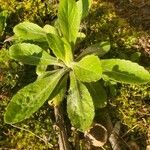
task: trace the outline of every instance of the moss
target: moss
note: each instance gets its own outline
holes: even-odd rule
[[[5,0],[0,0],[1,6],[0,5],[0,10],[7,10],[9,15],[8,16],[7,21],[7,25],[6,30],[8,35],[12,34],[12,28],[17,24],[20,22],[24,21],[28,21],[35,22],[44,27],[45,23],[50,23],[56,16],[57,6],[57,2],[53,0],[54,1],[44,0],[22,0],[11,0],[13,1]]]
[[[56,134],[53,129],[51,117],[50,113],[48,113],[52,110],[45,105],[35,114],[29,119],[25,120],[25,121],[14,126],[4,124],[3,119],[0,120],[1,123],[0,128],[1,132],[2,132],[0,136],[0,147],[2,148],[29,149],[49,149],[54,148],[54,149],[58,147],[57,142]],[[3,97],[3,101],[0,104],[0,114],[1,112],[0,118],[3,118],[3,115],[6,107],[9,100],[9,98],[5,99]]]
[[[2,94],[5,90],[5,92],[10,90],[16,85],[17,81],[17,80],[22,69],[21,65],[20,65],[14,61],[12,60],[10,60],[8,52],[8,50],[3,48],[3,49],[0,50],[0,94]]]
[[[149,91],[150,89],[150,85],[137,86],[135,85],[122,85],[121,89],[120,90],[120,94],[113,102],[113,103],[116,107],[118,113],[117,113],[119,118],[122,122],[122,123],[126,125],[131,129],[131,128],[135,128],[141,132],[145,133],[147,132],[147,128],[150,122],[149,113],[150,106],[149,105],[150,95]]]
[[[39,0],[26,0],[22,1],[14,0],[11,1],[7,0],[3,1],[5,0],[0,0],[1,4],[0,8],[3,10],[8,10],[10,14],[11,13],[14,13],[18,15],[18,17],[19,21],[26,20],[33,21],[33,20],[38,18],[39,17],[43,17],[51,13],[52,13],[52,9],[53,11],[56,3],[53,1],[43,0],[45,1]]]

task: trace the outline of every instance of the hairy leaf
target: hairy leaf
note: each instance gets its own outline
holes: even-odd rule
[[[76,0],[61,0],[59,5],[58,14],[58,22],[62,33],[65,39],[70,43],[71,43],[71,45],[75,43],[78,33],[80,24],[80,19],[81,19],[79,10],[78,11],[77,5],[75,1]]]
[[[84,50],[83,51],[78,57],[77,59],[78,59],[86,55],[94,54],[99,56],[100,57],[104,56],[110,49],[110,43],[108,41],[104,41],[106,42],[97,43],[88,47]]]
[[[148,71],[146,70],[141,66],[136,63],[130,62],[132,61],[117,59],[108,59],[104,60],[101,60],[103,71],[104,78],[109,78],[118,82],[133,84],[143,84],[149,82],[150,82],[150,75]]]
[[[50,33],[56,35],[58,35],[58,32],[56,28],[50,25],[46,24],[43,28],[46,33]]]
[[[102,108],[106,106],[107,102],[107,95],[105,90],[101,84],[99,80],[98,82],[85,83],[86,87],[87,87],[92,98],[94,103],[95,108]]]
[[[49,46],[52,50],[56,57],[67,63],[70,63],[71,62],[73,58],[72,57],[72,52],[71,47],[68,43],[68,42],[55,35],[49,33],[48,35],[47,33],[47,40],[49,44]]]
[[[37,64],[46,65],[56,65],[58,63],[56,58],[53,57],[48,54],[48,53],[38,46],[33,44],[26,43],[22,43],[20,44],[16,44],[10,47],[9,51],[10,57],[25,64],[34,65],[39,65]]]
[[[54,106],[58,106],[62,101],[66,95],[65,96],[67,88],[67,83],[68,75],[66,75],[62,78],[61,79],[58,84],[60,85],[54,89],[49,99],[50,99],[49,102],[50,104],[51,102]]]
[[[89,9],[92,3],[92,0],[80,0],[78,1],[77,2],[78,9],[80,13],[80,14],[82,17],[83,18],[87,16]]]
[[[47,68],[47,65],[44,65],[40,64],[36,66],[36,73],[38,76],[39,77],[45,73]]]
[[[78,79],[79,80],[84,82],[88,82],[97,81],[102,77],[102,69],[100,59],[99,60],[98,56],[93,55],[90,55],[86,56],[78,62],[73,65],[73,70]]]
[[[70,85],[69,94],[67,100],[67,109],[68,115],[71,121],[72,125],[82,131],[84,131],[88,129],[92,123],[94,116],[94,107],[91,96],[90,95],[85,85],[76,79],[76,78],[73,72],[71,72],[70,75]]]
[[[16,36],[22,40],[31,40],[41,42],[45,42],[46,40],[46,32],[42,29],[44,28],[42,28],[36,24],[28,22],[22,22],[24,23],[19,23],[19,24],[15,26],[13,30]]]
[[[40,108],[49,97],[53,91],[59,81],[64,74],[64,70],[60,70],[55,73],[48,76],[35,81],[35,82],[28,85],[22,89],[13,97],[11,101],[8,105],[4,118],[5,122],[11,124],[19,122],[29,117]]]

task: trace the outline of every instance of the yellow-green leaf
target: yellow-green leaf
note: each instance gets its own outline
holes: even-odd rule
[[[71,72],[70,75],[70,85],[69,94],[67,100],[67,109],[68,115],[71,121],[72,125],[76,128],[77,128],[82,131],[86,131],[90,126],[92,123],[94,116],[94,107],[92,99],[89,92],[84,84],[77,80],[73,72]]]
[[[56,58],[51,56],[45,51],[40,47],[36,45],[27,43],[22,43],[18,44],[15,44],[10,47],[9,50],[10,57],[25,64],[34,65],[39,65],[37,64],[46,65],[59,65],[57,60]]]
[[[71,45],[74,44],[77,38],[78,33],[80,25],[80,18],[81,20],[80,12],[78,12],[78,8],[76,3],[75,0],[61,0],[59,5],[58,14],[58,20],[59,26],[61,30],[63,36]]]
[[[92,2],[92,0],[79,0],[77,1],[78,11],[79,11],[81,16],[82,16],[82,18],[86,17],[91,6]]]
[[[110,49],[110,42],[106,41],[104,42],[97,43],[88,47],[84,50],[83,51],[78,57],[77,59],[79,59],[87,55],[94,54],[99,56],[100,57],[104,56]]]
[[[19,122],[29,117],[40,108],[49,97],[58,83],[62,76],[63,76],[65,72],[64,70],[60,70],[55,73],[51,74],[48,76],[44,78],[40,78],[40,79],[35,81],[35,82],[28,85],[19,91],[18,91],[16,95],[14,95],[10,103],[8,104],[6,112],[4,117],[5,123],[7,123],[11,124]]]
[[[78,62],[76,63],[74,63],[73,68],[73,70],[75,74],[78,79],[79,80],[84,82],[88,82],[97,81],[102,77],[102,69],[100,59],[99,60],[98,56],[92,55],[87,55]]]
[[[71,47],[68,42],[64,39],[63,39],[56,35],[52,34],[48,33],[50,34],[47,34],[47,39],[49,46],[50,47],[57,58],[60,59],[67,64],[71,64],[69,63],[71,62],[73,58],[72,55],[72,51]]]
[[[114,59],[103,59],[105,60],[101,60],[103,71],[103,77],[108,79],[114,80],[118,82],[133,84],[144,84],[150,82],[150,74],[145,68],[141,66],[136,63],[132,62],[128,60]]]
[[[107,95],[105,90],[102,85],[100,81],[96,82],[86,83],[85,84],[88,89],[91,96],[92,97],[95,108],[102,108],[106,106],[107,102]]]
[[[14,27],[14,29],[13,30],[15,34],[15,36],[16,36],[22,40],[29,40],[41,42],[45,42],[46,40],[46,33],[43,28],[42,28],[36,24],[28,22],[23,22],[18,24]]]

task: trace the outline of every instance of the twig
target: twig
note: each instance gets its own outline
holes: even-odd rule
[[[59,136],[58,134],[59,142],[59,149],[62,150],[69,150],[71,149],[68,141],[67,129],[66,131],[64,120],[62,111],[61,106],[60,104],[59,106],[55,106],[54,108],[54,112],[57,125],[59,129]]]
[[[101,148],[104,150],[107,150],[102,146]]]
[[[147,136],[147,143],[146,150],[149,150],[150,148],[150,126],[148,127]]]
[[[79,132],[75,130],[74,133],[74,149],[76,150],[80,150],[80,143],[79,145],[80,141],[79,136]]]
[[[109,138],[109,142],[111,143],[112,147],[113,150],[121,150],[121,148],[119,144],[119,137],[118,137],[120,129],[120,122],[117,122],[115,125],[113,130]]]
[[[31,131],[27,129],[20,127],[19,127],[15,125],[10,124],[12,127],[25,131],[33,135],[42,141],[46,144],[48,144],[52,149],[53,145],[51,144],[46,140],[45,140],[41,137],[37,135]]]
[[[128,133],[138,126],[137,124],[130,129],[123,135],[122,136],[121,138],[125,137]]]

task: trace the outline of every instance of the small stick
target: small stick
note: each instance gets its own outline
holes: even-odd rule
[[[122,136],[121,138],[124,138],[129,132],[130,134],[130,130],[131,131],[138,126],[137,124],[130,129],[123,135]]]
[[[48,141],[37,135],[31,131],[27,129],[14,125],[10,124],[11,126],[20,130],[26,131],[27,132],[33,135],[42,141],[46,144],[50,144],[49,145],[52,149],[53,145],[48,142]]]
[[[57,127],[58,125],[59,131],[58,139],[59,143],[59,150],[69,150],[71,149],[68,141],[68,137],[67,132],[65,126],[63,115],[61,108],[61,104],[58,106],[54,106],[54,111]]]

